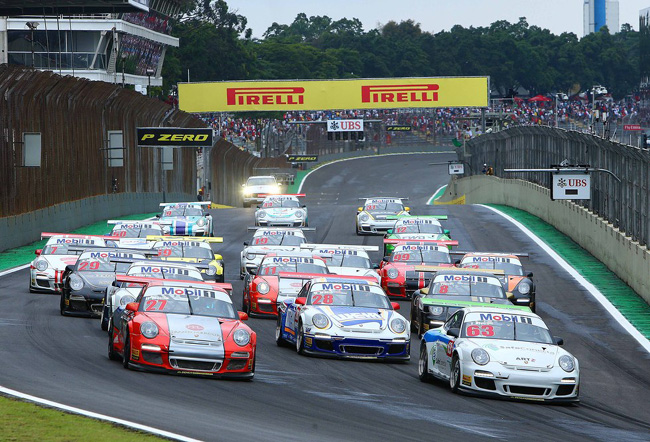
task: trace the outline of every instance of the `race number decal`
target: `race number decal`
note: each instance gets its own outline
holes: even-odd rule
[[[151,299],[146,301],[145,311],[160,311],[164,310],[165,307],[167,302],[166,300],[161,300]]]
[[[396,232],[397,233],[405,233],[407,231],[407,227],[403,226],[399,227],[397,227]]]
[[[172,250],[168,248],[164,248],[166,249],[159,249],[158,254],[158,256],[164,256],[168,257],[171,256],[172,252]]]
[[[399,254],[396,254],[394,257],[394,261],[409,261],[410,257],[410,254],[408,253],[403,253]]]
[[[275,275],[277,271],[277,267],[273,266],[271,267],[265,267],[263,270],[263,274],[266,275]]]
[[[312,297],[312,304],[318,305],[321,304],[332,304],[333,302],[333,295],[329,294],[325,295],[314,294]]]
[[[92,270],[96,270],[99,269],[100,263],[99,261],[93,261],[87,262],[88,261],[80,263],[79,268],[80,271]]]
[[[480,325],[482,326],[474,325],[469,325],[466,330],[467,337],[475,337],[480,335],[482,336],[489,337],[494,336],[494,330],[492,325]]]
[[[448,285],[441,285],[439,288],[438,293],[441,294],[446,294],[448,291]]]
[[[367,205],[366,208],[366,210],[374,210],[378,207],[375,205]]]
[[[268,243],[268,238],[264,237],[259,237],[254,239],[254,245],[263,245]]]

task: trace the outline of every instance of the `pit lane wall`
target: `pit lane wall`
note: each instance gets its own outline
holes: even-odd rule
[[[650,253],[647,247],[640,245],[604,219],[585,208],[570,201],[551,201],[550,190],[538,184],[518,179],[506,179],[493,176],[476,175],[462,178],[452,177],[444,194],[434,203],[439,204],[500,204],[522,209],[540,218],[568,236],[602,262],[650,304]]]

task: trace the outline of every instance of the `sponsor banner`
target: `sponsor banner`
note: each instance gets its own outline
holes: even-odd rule
[[[137,142],[138,146],[143,147],[161,146],[168,147],[210,147],[213,143],[213,133],[211,128],[180,128],[172,127],[140,128],[137,128]]]
[[[302,110],[361,109],[429,108],[446,107],[488,107],[489,77],[427,77],[420,78],[363,79],[345,80],[246,81],[226,82],[178,83],[180,110],[197,113],[204,112],[279,111]]]
[[[555,200],[564,199],[572,200],[577,199],[582,199],[589,200],[591,195],[590,174],[580,173],[552,173],[552,194],[551,199]]]
[[[464,174],[464,164],[462,163],[449,163],[448,167],[448,171],[449,175],[460,175]]]
[[[640,125],[638,124],[628,124],[624,125],[624,130],[629,131],[641,131],[642,129]]]
[[[318,160],[318,155],[287,155],[287,162],[317,162]]]
[[[411,131],[412,129],[413,128],[409,125],[387,125],[386,128],[387,131]]]
[[[327,132],[356,132],[363,131],[363,119],[345,119],[341,120],[327,120]]]

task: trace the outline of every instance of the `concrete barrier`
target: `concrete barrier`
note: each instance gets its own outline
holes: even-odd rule
[[[74,229],[106,219],[137,213],[155,212],[160,210],[159,203],[163,201],[163,193],[119,193],[115,194],[102,195],[55,205],[19,215],[0,218],[0,251],[24,245],[40,239],[40,235],[42,231],[63,232],[68,232]],[[167,193],[165,201],[194,201],[197,196],[180,193]]]
[[[452,203],[463,200],[465,204],[501,204],[524,210],[540,218],[571,238],[604,264],[650,304],[650,253],[647,247],[641,246],[605,220],[571,201],[551,201],[550,190],[530,182],[516,179],[504,179],[492,176],[476,175],[470,177],[460,178],[452,177],[444,194],[435,202],[439,204]]]

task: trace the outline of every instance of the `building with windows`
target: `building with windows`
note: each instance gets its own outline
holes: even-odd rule
[[[619,4],[618,0],[584,0],[583,10],[584,30],[584,35],[599,31],[601,27],[605,26],[609,29],[610,33],[614,33],[618,32],[620,28],[619,21]]]
[[[0,6],[0,19],[0,63],[11,63],[99,81],[133,85],[137,88],[162,85],[162,68],[167,48],[179,46],[179,40],[171,35],[171,18],[180,15],[183,0],[113,0],[59,1],[55,7],[41,5],[52,3],[23,0],[18,2],[6,2],[4,6]],[[17,6],[5,6],[12,3]]]

